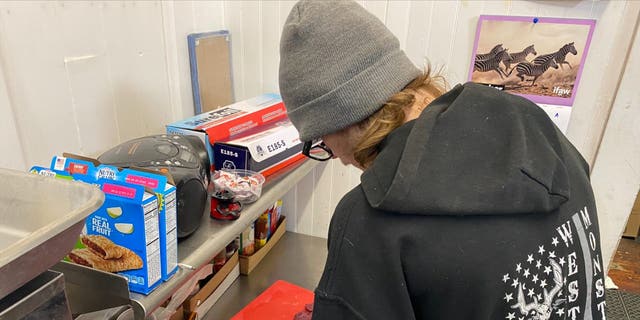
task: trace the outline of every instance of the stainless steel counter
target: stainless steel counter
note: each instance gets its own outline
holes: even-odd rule
[[[295,233],[287,232],[265,257],[249,276],[240,276],[215,304],[205,316],[203,320],[229,319],[276,281],[283,280],[313,291],[321,277],[327,255],[326,239]]]

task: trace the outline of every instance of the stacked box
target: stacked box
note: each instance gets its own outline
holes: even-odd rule
[[[148,294],[160,283],[163,276],[161,257],[160,210],[163,197],[146,186],[154,185],[161,190],[171,193],[175,188],[166,186],[166,177],[130,171],[122,175],[117,167],[102,165],[90,160],[67,157],[54,157],[51,164],[51,170],[57,174],[69,174],[75,180],[98,185],[105,194],[105,203],[86,219],[86,234],[81,236],[82,248],[74,249],[68,256],[74,262],[108,272],[116,272],[127,278],[130,291]]]
[[[202,141],[207,149],[212,171],[214,168],[214,157],[213,146],[215,142],[234,136],[243,132],[261,125],[286,118],[286,110],[280,96],[276,94],[265,94],[260,96],[242,101],[205,113],[200,114],[190,118],[167,125],[166,130],[168,134],[176,134],[193,135],[199,137]]]
[[[166,177],[153,173],[144,171],[128,169],[125,169],[116,175],[118,180],[133,184],[144,186],[153,190],[156,194],[159,200],[159,221],[161,260],[162,280],[167,281],[178,270],[177,251],[177,225],[176,202],[176,187],[168,183]]]
[[[214,167],[220,169],[244,169],[259,172],[266,177],[299,160],[305,157],[301,153],[303,144],[300,140],[298,131],[288,119],[284,119],[279,121],[274,122],[254,128],[236,136],[216,142],[213,147],[214,157]]]

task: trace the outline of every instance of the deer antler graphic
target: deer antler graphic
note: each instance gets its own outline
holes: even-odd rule
[[[554,287],[549,291],[543,288],[544,300],[540,303],[534,295],[534,302],[530,303],[527,303],[522,288],[522,284],[519,285],[517,300],[516,304],[510,307],[514,309],[519,309],[520,313],[529,319],[542,320],[546,320],[550,319],[553,310],[556,306],[553,302],[554,298],[560,291],[562,289],[563,283],[562,271],[561,266],[552,259],[549,259],[554,275]],[[563,301],[556,301],[557,303],[561,303]]]

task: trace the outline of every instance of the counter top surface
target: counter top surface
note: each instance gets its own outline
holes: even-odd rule
[[[327,255],[326,239],[297,233],[286,232],[283,237],[248,276],[241,275],[221,297],[202,319],[206,320],[229,319],[279,279],[313,291],[320,279],[323,271]]]

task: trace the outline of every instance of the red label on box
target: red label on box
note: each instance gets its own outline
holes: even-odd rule
[[[70,174],[87,174],[88,170],[88,166],[83,164],[74,163],[70,163],[68,169],[67,169]]]
[[[244,114],[230,121],[228,121],[212,126],[207,125],[205,130],[212,145],[219,140],[227,138],[268,122],[277,120],[286,117],[286,109],[283,102],[278,103],[250,114]]]

